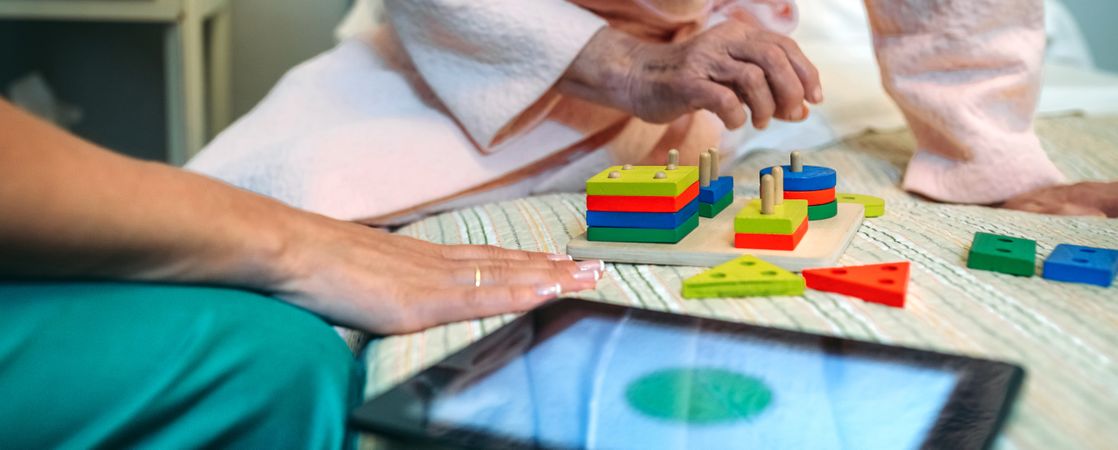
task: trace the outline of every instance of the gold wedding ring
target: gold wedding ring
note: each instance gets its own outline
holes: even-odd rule
[[[475,266],[474,283],[475,288],[477,288],[481,286],[481,271],[479,266]]]

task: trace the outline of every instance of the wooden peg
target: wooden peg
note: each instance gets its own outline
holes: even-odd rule
[[[678,167],[679,161],[679,151],[676,149],[671,149],[668,153],[668,163],[667,165],[669,170],[673,170]]]
[[[784,182],[783,177],[783,169],[779,165],[772,168],[771,174],[774,179],[774,204],[778,205],[782,204],[784,194],[784,190],[783,186]]]
[[[711,171],[711,180],[714,181],[718,180],[720,177],[719,153],[718,149],[713,147],[707,150],[710,155],[711,165],[710,163]]]
[[[792,151],[790,157],[790,167],[792,172],[802,172],[803,165],[801,155],[799,151]]]
[[[634,167],[633,166],[632,164],[625,164],[624,166],[623,164],[622,170],[630,170]]]
[[[761,213],[764,215],[769,215],[773,214],[774,206],[773,200],[774,194],[773,178],[771,174],[766,174],[761,179],[761,189],[760,193],[761,197]]]
[[[616,179],[617,178],[621,178],[621,173],[617,171],[612,171],[608,174],[608,178]]]
[[[711,155],[707,153],[700,154],[699,175],[700,186],[705,188],[710,186],[711,178]]]
[[[655,172],[654,179],[665,179],[667,178],[667,174],[666,173],[662,171]]]

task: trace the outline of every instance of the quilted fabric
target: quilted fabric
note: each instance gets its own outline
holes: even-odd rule
[[[885,307],[838,295],[808,290],[803,297],[685,300],[680,295],[681,281],[700,272],[702,268],[611,264],[597,290],[579,293],[580,297],[641,307],[1010,361],[1027,368],[1026,383],[997,447],[1029,449],[1074,448],[1108,448],[1118,439],[1118,289],[1049,281],[1039,277],[1022,278],[965,268],[964,258],[975,231],[1028,237],[1037,241],[1039,263],[1059,242],[1118,249],[1118,219],[1055,217],[969,206],[938,204],[914,197],[899,189],[902,172],[916,145],[910,132],[864,134],[810,154],[811,163],[836,168],[840,191],[875,195],[887,200],[887,213],[881,217],[867,220],[839,264],[852,265],[907,260],[912,264],[908,299],[905,309]],[[399,230],[403,234],[441,243],[480,243],[547,252],[562,252],[571,236],[584,232],[584,197],[575,193],[521,199],[451,212],[423,220]],[[448,325],[413,334],[376,339],[364,355],[368,368],[366,395],[373,396],[419,370],[501,326],[515,316],[510,315]],[[1038,122],[1040,140],[1057,166],[1072,180],[1118,178],[1118,118],[1061,117]],[[785,155],[759,151],[735,166],[738,196],[756,196],[756,170],[784,161]]]

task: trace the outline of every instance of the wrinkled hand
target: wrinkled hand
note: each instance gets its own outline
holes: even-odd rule
[[[607,28],[600,31],[583,50],[559,85],[561,92],[582,97],[620,109],[649,122],[666,123],[694,110],[704,109],[713,112],[731,129],[744,125],[747,117],[742,105],[746,105],[752,113],[753,127],[764,129],[772,118],[794,121],[803,120],[808,114],[805,99],[813,103],[822,102],[822,91],[817,70],[792,39],[742,21],[728,20],[685,41],[665,44],[643,42],[621,32]]]
[[[277,296],[322,315],[334,323],[381,334],[413,332],[435,325],[511,312],[525,311],[562,293],[594,288],[604,269],[602,261],[573,262],[565,256],[512,250],[480,245],[439,245],[388,233],[357,224],[323,219],[305,230],[287,254],[287,275],[275,291]],[[480,270],[481,287],[475,287],[475,268]]]
[[[1045,214],[1111,217],[1118,217],[1118,182],[1080,182],[1076,184],[1049,186],[1019,195],[1001,204],[1002,208],[1026,211]]]

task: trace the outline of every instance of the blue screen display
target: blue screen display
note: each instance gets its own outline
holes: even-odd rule
[[[437,424],[481,430],[549,446],[597,448],[730,448],[897,449],[920,447],[957,383],[956,373],[870,358],[829,354],[809,347],[785,345],[778,342],[626,318],[618,321],[597,317],[585,317],[479,380],[461,388],[440,393],[430,406],[428,419]]]

